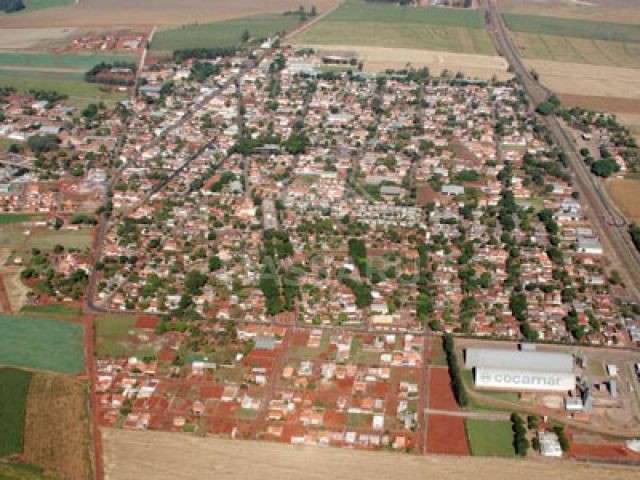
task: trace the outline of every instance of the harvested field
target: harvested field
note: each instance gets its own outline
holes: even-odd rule
[[[634,68],[640,68],[640,42],[623,42],[581,38],[564,36],[517,32],[512,35],[518,48],[525,58],[539,59],[563,62],[568,62]]]
[[[417,68],[427,66],[434,75],[438,75],[444,70],[454,73],[461,71],[469,76],[487,80],[495,76],[502,80],[511,78],[512,74],[507,71],[508,66],[503,57],[482,55],[462,54],[438,51],[398,48],[368,47],[345,45],[331,45],[331,50],[356,51],[364,63],[364,70],[368,72],[377,72],[392,69],[405,68],[408,63]],[[330,48],[325,45],[305,44],[306,46],[320,50]]]
[[[453,455],[469,455],[469,448],[467,442],[464,420],[462,417],[439,415],[429,415],[427,421],[427,452],[431,453]]]
[[[466,429],[470,445],[471,454],[477,456],[501,456],[510,457],[515,455],[515,451],[513,445],[514,436],[511,423],[507,421],[496,421],[473,419],[466,419]]]
[[[447,367],[432,367],[430,370],[430,381],[428,390],[429,396],[428,407],[437,410],[445,410],[458,411],[459,407],[455,399],[451,385],[451,381],[448,369]]]
[[[640,115],[640,99],[632,99],[616,97],[593,96],[570,94],[562,94],[558,96],[563,105],[572,106],[578,106],[597,111]]]
[[[572,443],[569,454],[573,458],[581,460],[588,460],[618,462],[631,462],[640,464],[640,454],[632,451],[626,448],[622,445],[608,444],[588,444]]]
[[[154,0],[152,8],[147,0],[83,0],[79,3],[58,8],[26,12],[16,15],[0,15],[0,27],[21,27],[25,28],[36,27],[77,27],[86,29],[103,27],[110,28],[125,26],[163,26],[189,24],[208,22],[265,13],[278,13],[296,9],[302,4],[307,10],[314,4],[320,12],[335,4],[335,0],[271,0],[267,2],[256,2],[252,0],[185,0],[181,1],[171,0]]]
[[[298,17],[293,15],[271,14],[204,24],[189,25],[179,28],[159,31],[154,35],[152,49],[158,51],[172,51],[178,49],[217,47],[232,47],[240,43],[243,32],[248,31],[252,38],[265,38],[273,35],[278,32],[287,31],[300,24]]]
[[[541,82],[558,94],[574,94],[579,91],[580,95],[640,99],[640,82],[638,82],[638,69],[599,66],[562,62],[557,62],[542,60],[526,60],[526,64],[540,74]]]
[[[87,386],[75,379],[61,375],[35,373],[32,378],[28,395],[24,436],[24,453],[26,461],[40,466],[57,477],[72,480],[83,480],[92,477],[90,449],[89,422],[87,411]]]
[[[640,197],[640,179],[611,178],[606,180],[606,189],[614,202],[628,220],[640,224],[640,202],[637,201]]]
[[[312,26],[293,38],[293,43],[310,44],[335,45],[438,50],[453,52],[491,55],[496,53],[485,29],[480,11],[428,8],[398,7],[394,5],[388,5],[350,0]]]
[[[0,315],[0,364],[21,367],[66,373],[81,373],[84,369],[84,357],[82,341],[82,326],[62,321],[38,319],[18,316]]]
[[[6,50],[25,49],[32,48],[52,40],[58,40],[66,38],[77,33],[77,29],[62,27],[60,28],[0,28],[0,50]],[[0,26],[11,17],[0,15]]]
[[[586,478],[617,480],[631,480],[637,477],[637,468],[621,466],[502,459],[498,458],[486,459],[474,457],[460,458],[441,456],[424,457],[382,452],[367,452],[333,448],[304,447],[262,442],[238,441],[150,431],[145,432],[105,429],[104,434],[106,480],[191,480],[195,478],[277,480],[285,478],[305,478],[309,480],[369,480],[373,478],[395,479],[442,478],[449,480],[510,480],[521,477],[525,470],[527,480],[582,480]]]

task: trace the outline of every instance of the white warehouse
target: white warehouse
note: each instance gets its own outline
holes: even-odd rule
[[[472,347],[465,350],[465,368],[474,370],[474,383],[476,388],[530,392],[567,392],[576,388],[576,376],[574,372],[574,361],[572,355],[562,353],[479,348]]]

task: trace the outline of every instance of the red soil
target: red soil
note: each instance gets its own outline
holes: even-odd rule
[[[445,367],[432,367],[430,370],[430,381],[428,394],[429,398],[428,407],[432,409],[454,411],[458,411],[459,407],[455,399],[451,385],[451,381],[448,369]]]
[[[427,425],[427,452],[431,453],[467,456],[469,452],[463,418],[443,415],[429,415]]]

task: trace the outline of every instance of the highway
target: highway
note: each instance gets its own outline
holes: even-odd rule
[[[547,128],[555,144],[567,155],[573,175],[574,185],[580,194],[580,198],[594,229],[600,238],[612,268],[620,272],[632,301],[640,303],[640,256],[633,243],[627,229],[627,223],[614,205],[598,179],[593,176],[583,161],[572,136],[554,114],[540,117]],[[512,70],[523,86],[532,103],[536,105],[548,99],[552,92],[538,82],[525,66],[509,34],[498,8],[497,0],[489,0],[486,17],[487,29],[494,42],[497,50],[508,62]]]

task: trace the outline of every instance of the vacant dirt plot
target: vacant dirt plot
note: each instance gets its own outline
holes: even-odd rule
[[[464,420],[464,417],[459,417],[440,415],[429,415],[427,421],[427,452],[431,453],[453,455],[460,455],[465,456],[470,454],[467,442]]]
[[[502,57],[494,56],[448,53],[450,52],[397,48],[366,47],[346,45],[333,45],[329,47],[325,45],[304,44],[306,46],[320,50],[342,50],[356,52],[364,62],[364,70],[368,72],[377,72],[392,69],[404,68],[409,64],[414,67],[420,67],[427,66],[433,74],[439,75],[444,69],[454,73],[461,71],[469,76],[484,79],[489,79],[494,75],[499,79],[507,79],[513,76],[507,71],[508,65]]]
[[[567,94],[561,94],[559,97],[563,105],[572,106],[579,106],[598,111],[603,111],[619,113],[635,114],[640,115],[640,99],[634,99],[611,97],[594,96]]]
[[[70,36],[76,33],[78,29],[72,28],[0,28],[0,50],[4,50],[25,49],[34,47],[46,41],[62,39]],[[0,26],[6,26],[4,23],[8,17],[0,16]]]
[[[638,82],[638,70],[630,68],[609,67],[562,62],[557,62],[542,60],[525,60],[528,66],[538,72],[543,83],[554,91],[560,94],[574,94],[579,91],[581,95],[640,99],[640,82]]]
[[[106,480],[190,480],[197,478],[264,480],[280,480],[284,478],[304,478],[310,480],[368,480],[380,478],[392,480],[428,478],[441,478],[449,480],[510,480],[523,477],[525,471],[527,480],[582,480],[586,478],[606,478],[610,480],[629,480],[637,478],[637,468],[628,467],[502,459],[460,458],[441,456],[423,457],[382,452],[364,452],[337,448],[295,447],[281,444],[226,440],[150,431],[142,432],[109,429],[104,431]]]
[[[458,411],[459,407],[455,399],[451,386],[451,380],[447,367],[433,367],[430,369],[429,398],[428,405],[431,409]]]
[[[56,474],[56,477],[72,480],[84,480],[91,477],[90,443],[86,393],[86,385],[72,378],[58,375],[35,373],[31,381],[28,394],[24,435],[24,449],[26,460]]]
[[[640,197],[640,180],[634,179],[629,179],[611,178],[606,181],[606,187],[609,194],[619,208],[628,220],[638,223],[640,223],[640,202],[637,201]]]
[[[146,0],[83,0],[78,3],[60,8],[48,9],[8,16],[0,16],[0,27],[78,27],[85,28],[129,26],[175,25],[207,22],[263,13],[280,12],[297,9],[300,4],[309,9],[313,4],[320,12],[335,4],[335,0],[273,0],[258,2],[250,0],[155,0],[151,3]]]

